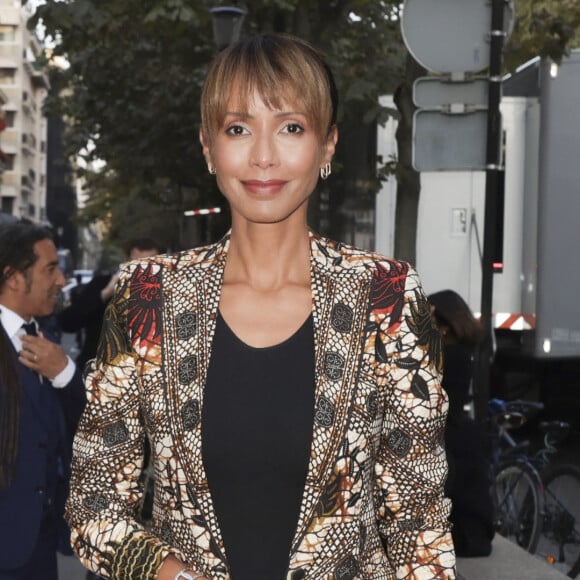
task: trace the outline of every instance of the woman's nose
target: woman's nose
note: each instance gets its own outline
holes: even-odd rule
[[[274,138],[269,135],[257,135],[253,145],[251,162],[260,167],[267,167],[276,164],[278,156]]]

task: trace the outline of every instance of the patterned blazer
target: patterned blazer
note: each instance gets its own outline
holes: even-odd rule
[[[290,552],[287,579],[414,579],[455,578],[455,561],[448,520],[450,503],[442,496],[447,467],[442,443],[448,399],[440,386],[441,350],[439,335],[431,323],[428,304],[417,277],[409,265],[311,235],[311,277],[315,339],[315,413],[310,461],[297,526]],[[91,364],[86,382],[88,402],[75,439],[72,483],[67,508],[74,550],[86,566],[106,578],[153,580],[164,557],[172,553],[212,579],[229,579],[228,564],[201,457],[201,426],[204,391],[229,241],[228,235],[219,243],[170,256],[160,256],[124,265],[119,288],[108,309],[97,357]],[[135,512],[142,494],[143,447],[146,436],[151,443],[155,481],[152,526],[146,530],[136,521]]]

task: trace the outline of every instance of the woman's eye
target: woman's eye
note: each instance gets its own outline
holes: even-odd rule
[[[284,127],[284,131],[291,134],[296,134],[303,133],[304,129],[300,124],[296,123],[289,123]]]
[[[239,125],[230,125],[226,130],[226,134],[236,136],[245,134],[247,132],[245,128]]]

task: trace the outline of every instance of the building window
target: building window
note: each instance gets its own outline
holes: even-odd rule
[[[14,42],[15,38],[15,27],[12,26],[0,25],[0,42]]]
[[[0,68],[0,85],[13,85],[15,82],[15,70],[11,68]]]
[[[0,164],[2,164],[3,168],[3,170],[8,171],[10,171],[14,169],[14,165],[15,155],[13,154],[6,154],[2,152],[2,154],[0,157]]]
[[[8,214],[12,214],[13,213],[14,201],[15,197],[6,197],[2,196],[1,201],[1,211]]]
[[[4,118],[6,125],[6,126],[11,128],[14,127],[16,111],[5,111],[4,114]]]

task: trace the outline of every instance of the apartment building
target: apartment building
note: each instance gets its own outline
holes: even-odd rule
[[[28,30],[27,21],[31,14],[29,7],[20,1],[10,0],[0,0],[0,98],[4,129],[0,133],[0,211],[18,218],[24,218],[43,223],[47,221],[46,203],[47,165],[47,120],[42,113],[42,105],[49,89],[49,82],[46,74],[37,61],[43,49],[34,33]]]

